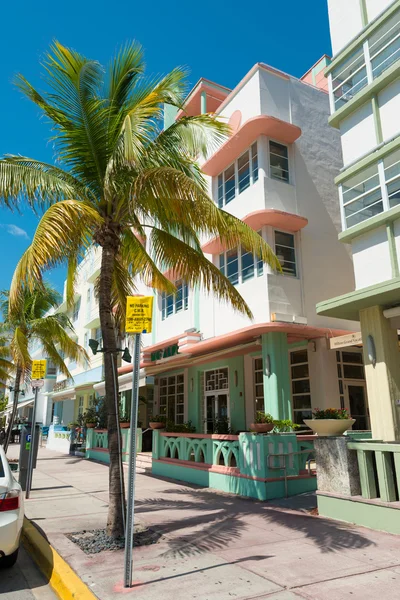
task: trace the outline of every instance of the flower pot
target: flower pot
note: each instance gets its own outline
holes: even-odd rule
[[[351,428],[355,421],[355,419],[350,418],[348,419],[312,419],[304,420],[304,423],[313,430],[313,432],[320,436],[338,436],[343,435],[344,432]]]
[[[165,423],[161,422],[149,422],[149,425],[151,429],[164,429],[165,427]]]
[[[121,429],[126,429],[130,428],[130,422],[123,422],[119,424]]]
[[[96,426],[96,424],[94,423],[86,423],[86,427],[92,429],[93,427],[93,430]]]
[[[274,424],[272,423],[252,423],[250,426],[250,430],[257,433],[266,433],[270,432],[274,428]]]

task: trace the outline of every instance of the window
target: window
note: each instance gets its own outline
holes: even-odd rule
[[[55,364],[51,359],[47,358],[47,364],[46,373],[46,377],[55,377],[57,374],[57,368]]]
[[[83,414],[84,402],[84,397],[82,396],[80,396],[78,402],[78,416],[81,416]]]
[[[84,335],[84,347],[85,349],[89,347],[88,345],[89,335],[87,331]]]
[[[250,252],[242,247],[240,248],[227,251],[219,255],[219,267],[221,271],[229,280],[233,285],[237,285],[239,283],[243,283],[249,279],[253,278],[255,275],[259,276],[263,276],[263,261],[251,252]],[[261,230],[258,235],[262,236]]]
[[[91,298],[91,288],[88,288],[87,291],[87,304],[90,304]]]
[[[356,93],[365,87],[368,83],[367,72],[363,48],[359,47],[344,63],[341,63],[332,73],[332,84],[335,110],[337,110],[353,98]]]
[[[164,320],[168,317],[180,311],[188,309],[188,285],[183,280],[179,280],[175,282],[175,286],[177,290],[175,294],[168,294],[165,292],[162,293],[162,319]]]
[[[231,165],[222,173],[218,176],[217,183],[217,190],[218,206],[221,208],[233,200],[238,195],[258,180],[258,161],[257,142],[256,142]]]
[[[351,227],[400,204],[400,151],[398,150],[387,156],[376,164],[372,165],[345,181],[340,187],[341,200],[344,223],[343,224],[344,229]]]
[[[80,300],[78,300],[74,305],[73,309],[72,320],[74,322],[76,322],[78,320],[79,316],[80,304]]]
[[[396,61],[400,58],[400,14],[397,13],[381,27],[378,31],[374,33],[369,41],[369,49],[373,78],[374,79],[380,75]]]
[[[255,358],[253,367],[254,377],[254,388],[255,408],[255,412],[260,411],[265,412],[264,401],[264,397],[263,374],[263,362],[262,357],[259,358]]]
[[[336,351],[337,367],[339,391],[340,403],[341,408],[345,408],[344,385],[343,379],[354,379],[365,380],[363,361],[363,356],[361,352],[347,351]]]
[[[184,421],[184,374],[160,378],[160,390],[159,395],[160,415],[166,415],[167,419],[177,424],[182,424]]]
[[[287,182],[289,182],[289,166],[288,151],[288,147],[273,141],[269,141],[270,163],[270,175],[272,178]]]
[[[227,390],[229,389],[228,368],[222,368],[218,369],[212,370],[205,372],[205,391],[208,392]]]
[[[103,340],[102,339],[102,334],[101,327],[99,327],[93,330],[93,333],[94,331],[93,337],[99,344],[99,348],[101,348]]]
[[[295,244],[295,239],[293,234],[279,231],[275,231],[275,253],[281,265],[283,274],[286,275],[297,276],[297,274]]]
[[[303,420],[312,418],[310,385],[308,361],[308,352],[306,348],[301,350],[290,352],[291,377],[292,386],[293,421],[299,425],[303,425]]]

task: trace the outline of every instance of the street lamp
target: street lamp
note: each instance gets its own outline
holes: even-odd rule
[[[99,348],[99,342],[94,339],[89,339],[88,344],[95,356],[98,352],[103,353],[114,353],[123,352],[122,356],[122,360],[126,362],[131,363],[132,361],[132,357],[127,347],[124,349],[120,348],[115,350],[109,350],[105,348]]]
[[[15,391],[15,387],[9,386],[8,388],[10,392],[14,392]],[[23,390],[19,390],[19,392],[24,398],[25,394],[25,391]]]

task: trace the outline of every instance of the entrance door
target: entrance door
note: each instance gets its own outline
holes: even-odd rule
[[[369,430],[369,420],[366,399],[366,388],[364,383],[356,382],[350,383],[346,382],[348,401],[351,417],[356,420],[353,426],[353,430]]]
[[[217,393],[212,395],[207,395],[205,400],[206,402],[206,421],[205,425],[206,433],[212,434],[214,430],[214,421],[222,419],[228,419],[228,395],[225,393]]]

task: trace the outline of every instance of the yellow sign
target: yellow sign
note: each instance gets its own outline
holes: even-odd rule
[[[152,330],[152,320],[153,296],[127,296],[126,321],[125,329],[127,333],[150,333]]]
[[[46,374],[46,360],[33,360],[32,363],[32,372],[31,379],[33,380],[44,379]]]

